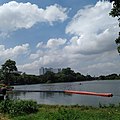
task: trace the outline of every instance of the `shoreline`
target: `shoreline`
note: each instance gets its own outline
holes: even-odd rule
[[[40,85],[44,84],[42,85],[47,84],[57,84],[68,83],[81,83],[85,82],[83,83],[88,82],[92,82],[96,81],[94,82],[103,81],[113,81],[111,80],[115,81],[119,81],[120,79],[108,79],[110,80],[106,79],[108,80],[90,80],[86,81],[88,80],[84,81],[78,81],[64,82],[58,82],[46,83],[48,82],[44,83],[38,83],[24,84],[14,84],[10,86],[16,86],[29,85],[35,85],[42,84]],[[80,85],[81,85],[82,84],[80,84]]]

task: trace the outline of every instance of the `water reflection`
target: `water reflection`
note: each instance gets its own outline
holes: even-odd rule
[[[84,105],[98,106],[100,104],[98,103],[104,104],[108,104],[112,103],[116,104],[120,103],[120,97],[118,96],[114,96],[111,98],[100,97],[94,96],[89,96],[73,94],[56,93],[48,92],[17,92],[13,94],[10,94],[10,97],[14,99],[29,99],[36,100],[38,103],[43,104],[58,104],[69,105],[73,105],[77,104]],[[62,90],[72,90],[85,91],[102,92],[109,92],[114,94],[112,95],[120,94],[120,81],[115,81],[115,80],[113,81],[100,81],[82,82],[81,86],[79,83],[80,82],[72,83],[64,83],[46,84],[29,85],[19,86],[15,86],[15,89],[20,90],[53,90],[57,91]]]

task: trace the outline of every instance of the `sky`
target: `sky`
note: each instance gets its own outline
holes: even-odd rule
[[[112,18],[109,14],[113,4],[103,0],[102,1],[98,0],[18,0],[14,1],[10,0],[0,0],[0,65],[4,64],[6,60],[10,59],[16,61],[16,65],[19,71],[25,72],[25,73],[39,75],[39,68],[44,67],[61,68],[65,68],[69,67],[76,72],[79,72],[85,75],[89,74],[93,76],[106,75],[114,73],[120,74],[120,57],[116,49],[117,47],[115,40],[117,38],[119,30],[117,18]]]

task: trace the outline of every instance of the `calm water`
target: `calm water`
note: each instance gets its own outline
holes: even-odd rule
[[[105,80],[107,81],[98,81],[82,82],[78,82],[72,83],[74,82],[66,83],[62,83],[46,84],[28,85],[15,86],[15,89],[18,90],[73,90],[84,91],[101,92],[105,92],[112,93],[113,95],[113,97],[108,97],[93,96],[87,95],[69,94],[59,93],[35,92],[22,92],[11,94],[10,97],[16,99],[31,99],[36,101],[40,104],[51,104],[72,105],[77,105],[75,104],[84,105],[95,106],[99,106],[99,103],[104,105],[113,104],[113,103],[117,105],[119,102],[120,104],[120,80],[109,81]],[[81,85],[79,84],[82,83]]]

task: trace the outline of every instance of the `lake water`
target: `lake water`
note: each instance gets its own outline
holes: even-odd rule
[[[102,80],[100,81],[96,81],[78,82],[61,83],[47,84],[27,85],[25,85],[15,86],[15,90],[73,90],[82,91],[99,92],[103,92],[112,93],[113,95],[113,97],[103,97],[97,96],[83,95],[73,94],[57,93],[39,92],[19,92],[12,94],[10,94],[10,98],[17,99],[31,99],[37,101],[37,103],[42,104],[48,104],[57,105],[55,104],[64,105],[77,105],[75,104],[84,105],[95,106],[99,106],[99,104],[105,105],[112,104],[116,104],[116,105],[120,103],[120,80],[112,80],[108,81],[106,80],[102,81]],[[80,84],[81,82],[81,86]]]

